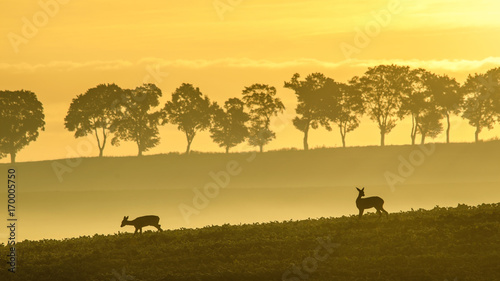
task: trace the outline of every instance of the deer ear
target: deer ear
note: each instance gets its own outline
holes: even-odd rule
[[[363,186],[362,190],[363,192],[365,188]]]
[[[356,187],[357,190],[360,191],[362,191],[360,189]]]

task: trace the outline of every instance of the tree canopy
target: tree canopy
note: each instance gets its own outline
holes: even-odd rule
[[[272,117],[275,116],[284,111],[285,107],[280,98],[275,98],[276,94],[276,88],[265,84],[254,84],[245,88],[242,93],[245,106],[249,109],[250,119],[249,140],[249,144],[253,146],[258,146],[261,153],[263,150],[263,146],[270,142],[270,141],[276,137],[275,133],[270,128],[270,122]]]
[[[300,81],[300,75],[296,72],[289,82],[284,82],[284,87],[293,90],[297,97],[298,103],[295,111],[298,116],[293,119],[294,126],[299,130],[304,133],[303,142],[304,150],[308,150],[308,136],[310,128],[317,129],[319,125],[328,126],[327,118],[327,114],[325,114],[325,90],[324,92],[325,85],[333,83],[333,79],[327,77],[320,73],[313,73],[307,76],[304,80]]]
[[[462,117],[468,120],[471,126],[475,127],[475,142],[479,142],[479,135],[483,129],[492,129],[494,124],[496,121],[498,116],[497,109],[497,103],[496,98],[499,94],[494,82],[496,70],[491,70],[484,74],[479,74],[469,75],[462,88],[464,96],[464,100]]]
[[[248,114],[244,110],[244,104],[239,98],[231,98],[225,102],[223,109],[216,105],[213,115],[213,124],[210,130],[212,139],[221,147],[225,147],[227,154],[229,149],[243,142],[247,137],[249,133],[246,123],[250,118]]]
[[[34,92],[23,90],[17,91],[0,91],[0,155],[10,154],[12,163],[15,163],[17,153],[31,142],[36,140],[39,135],[39,131],[45,129],[45,123],[42,103],[37,98]]]
[[[390,65],[380,65],[369,68],[362,76],[355,76],[345,83],[336,81],[316,71],[302,79],[298,73],[294,74],[289,81],[285,81],[283,87],[294,91],[297,101],[293,126],[301,132],[304,151],[309,149],[308,137],[311,129],[316,129],[321,126],[331,132],[336,125],[340,133],[342,144],[345,148],[347,134],[359,127],[363,114],[375,122],[380,134],[380,145],[384,146],[386,137],[395,127],[399,120],[411,121],[411,144],[416,144],[416,137],[420,134],[420,143],[425,143],[426,138],[436,138],[442,133],[446,123],[446,143],[450,142],[451,118],[455,115],[467,120],[475,129],[474,138],[478,143],[480,133],[486,129],[492,129],[500,119],[500,67],[491,69],[484,73],[470,75],[462,85],[453,78],[446,75],[439,75],[422,68],[413,69],[408,66]],[[190,153],[193,140],[199,131],[209,130],[212,140],[227,151],[245,141],[263,151],[265,146],[277,137],[270,123],[273,118],[284,112],[285,106],[277,94],[276,88],[266,84],[253,84],[243,89],[241,98],[230,98],[221,106],[211,100],[192,84],[182,83],[172,94],[171,100],[166,102],[162,109],[157,110],[162,92],[155,84],[145,84],[134,89],[123,89],[115,84],[100,84],[75,97],[72,101],[64,120],[65,128],[73,133],[76,138],[95,135],[100,158],[111,136],[111,145],[119,145],[121,141],[133,141],[137,144],[139,156],[160,143],[159,125],[171,123],[186,135],[187,142],[186,153]],[[16,154],[31,142],[36,140],[40,130],[45,130],[43,107],[33,92],[21,90],[17,91],[0,91],[0,158],[10,155],[12,163],[16,161]]]
[[[124,96],[124,91],[115,84],[101,84],[88,90],[83,94],[78,95],[71,103],[67,114],[65,118],[65,128],[76,133],[73,135],[77,138],[93,134],[96,138],[97,143],[99,150],[99,157],[103,157],[103,153],[109,135],[112,130],[113,123],[116,122],[121,105],[121,101]]]
[[[386,65],[381,65],[369,68],[361,78],[355,77],[356,87],[362,91],[364,96],[365,107],[370,118],[375,121],[380,131],[381,142],[380,140],[381,147],[385,145],[385,137],[396,125],[398,118],[401,118],[400,114],[403,100],[403,94],[408,92],[410,87],[410,81],[408,75],[410,70],[408,66]]]
[[[197,133],[197,132],[209,129],[211,124],[211,119],[214,108],[208,97],[202,94],[198,87],[195,88],[192,84],[184,83],[172,93],[172,99],[165,104],[164,109],[164,115],[165,113],[163,124],[168,123],[176,125],[179,130],[185,133],[187,141],[186,155],[190,152],[192,142]]]
[[[153,109],[159,105],[159,99],[162,95],[161,90],[154,84],[144,84],[134,89],[128,89],[124,91],[124,98],[120,103],[122,109],[119,114],[113,125],[113,131],[115,135],[112,140],[112,144],[119,145],[120,140],[129,141],[134,141],[138,148],[138,155],[140,156],[145,152],[159,144],[160,140],[158,126],[162,113]]]
[[[326,103],[328,110],[326,115],[328,120],[336,124],[340,133],[343,147],[346,147],[346,135],[358,127],[360,122],[360,118],[365,110],[363,98],[361,91],[355,86],[355,81],[351,81],[351,84],[340,83],[336,83],[325,89],[329,92],[330,97],[326,99]],[[327,129],[331,129],[328,126]]]
[[[433,96],[437,106],[441,109],[442,114],[446,117],[447,124],[446,133],[446,142],[449,143],[450,141],[450,128],[451,130],[450,118],[451,114],[457,115],[461,112],[463,100],[463,93],[460,89],[460,84],[453,78],[451,78],[446,75],[436,75],[434,79],[431,81],[431,85]]]

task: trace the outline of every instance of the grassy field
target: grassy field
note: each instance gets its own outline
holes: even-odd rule
[[[164,229],[195,228],[212,225],[294,220],[355,214],[357,210],[354,203],[357,193],[354,187],[365,186],[367,196],[378,195],[386,200],[386,209],[390,212],[439,206],[455,206],[460,203],[471,205],[500,202],[500,162],[497,157],[500,153],[500,142],[488,142],[476,144],[445,144],[427,145],[424,150],[419,146],[360,147],[321,149],[306,151],[273,151],[260,154],[244,153],[225,154],[213,153],[194,153],[190,155],[167,154],[138,157],[120,157],[90,158],[21,163],[15,165],[18,176],[18,193],[19,239],[57,239],[97,234],[111,234],[131,229],[118,227],[125,214],[132,218],[149,214],[159,215]],[[211,174],[227,173],[229,165],[239,173],[231,174],[226,185],[202,210],[186,219],[179,209],[183,204],[192,206],[196,194],[194,190],[202,191],[206,185],[217,183]],[[402,162],[410,160],[410,156],[417,160],[411,172],[398,173]],[[385,177],[388,172],[401,177],[401,181],[391,186]],[[6,190],[0,189],[0,198],[6,198]],[[6,171],[11,165],[1,164],[0,169]],[[0,218],[5,221],[7,213],[1,213]],[[4,206],[6,200],[0,200],[0,206]],[[0,235],[5,235],[6,230],[2,229]]]
[[[354,201],[357,195],[356,186],[365,186],[367,196],[378,195],[386,200],[386,209],[390,212],[439,206],[455,206],[460,203],[471,205],[500,202],[500,160],[500,141],[475,144],[447,144],[426,145],[425,151],[419,146],[360,147],[321,149],[306,151],[273,151],[260,154],[244,153],[225,154],[213,153],[194,153],[190,155],[167,154],[138,157],[114,157],[74,159],[21,163],[15,165],[18,176],[18,193],[19,239],[58,239],[83,235],[108,234],[132,230],[118,227],[124,215],[133,217],[151,214],[159,215],[164,229],[197,228],[209,225],[214,225],[277,221],[348,215],[357,213]],[[196,190],[202,191],[206,185],[216,183],[211,174],[227,173],[229,163],[238,173],[230,175],[227,184],[202,210],[186,219],[178,209],[184,204],[192,206]],[[417,160],[411,172],[404,170],[400,181],[391,187],[385,176],[388,172],[398,176],[402,161],[410,161],[410,156]],[[6,198],[6,189],[0,189],[0,198]],[[1,164],[0,169],[6,171],[11,165]],[[5,220],[6,213],[0,213],[0,219]],[[0,207],[5,205],[6,200],[0,200]],[[7,235],[3,228],[0,235]]]
[[[18,261],[18,270],[15,275],[7,273],[7,266],[4,262],[0,272],[1,280],[73,280],[156,280],[160,281],[191,280],[285,280],[289,281],[308,280],[407,280],[412,281],[443,280],[500,280],[500,204],[483,204],[476,207],[463,205],[453,208],[436,207],[430,210],[422,210],[394,213],[387,219],[378,220],[374,214],[367,215],[360,221],[355,217],[323,218],[298,221],[274,222],[261,224],[226,225],[192,229],[183,229],[154,232],[149,231],[141,235],[124,234],[87,236],[78,238],[59,240],[23,241],[17,245]],[[8,254],[7,247],[3,246],[0,253],[3,257]]]

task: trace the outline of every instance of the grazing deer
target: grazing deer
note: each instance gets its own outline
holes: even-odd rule
[[[151,215],[148,216],[142,216],[130,221],[128,220],[129,216],[124,216],[123,221],[122,219],[121,227],[123,227],[126,225],[133,225],[135,228],[134,236],[136,234],[138,230],[139,230],[142,235],[142,228],[146,226],[152,226],[157,227],[158,231],[162,231],[161,227],[159,224],[159,219],[161,219],[157,216]]]
[[[356,201],[356,205],[359,210],[359,218],[361,218],[365,209],[369,209],[374,207],[377,211],[377,214],[379,214],[379,219],[382,215],[382,212],[384,212],[388,218],[388,213],[383,207],[384,201],[382,198],[378,197],[373,197],[363,198],[361,197],[365,196],[364,189],[360,189],[356,187],[359,193],[357,198]]]

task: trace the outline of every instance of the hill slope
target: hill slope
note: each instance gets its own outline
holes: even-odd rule
[[[417,281],[434,280],[500,280],[500,204],[485,204],[475,207],[460,205],[455,208],[438,208],[391,214],[388,220],[377,220],[374,215],[368,215],[361,221],[354,217],[324,218],[315,220],[293,221],[233,226],[229,225],[192,229],[169,230],[161,233],[148,232],[140,236],[125,234],[74,238],[62,240],[24,241],[18,244],[19,266],[15,279],[7,271],[5,262],[0,275],[2,280],[74,280],[162,280],[166,281],[185,280],[290,280],[413,280]],[[7,256],[7,247],[0,247],[2,256]]]
[[[500,153],[500,140],[476,144],[464,143],[442,144],[428,144],[423,147],[406,145],[399,146],[330,148],[303,151],[274,151],[262,153],[233,153],[229,154],[217,153],[194,153],[190,155],[169,154],[138,157],[114,157],[71,159],[20,163],[14,164],[22,171],[23,191],[42,191],[51,190],[64,191],[87,190],[162,189],[182,189],[203,186],[210,178],[209,173],[227,170],[228,161],[236,161],[242,172],[231,179],[231,187],[236,188],[271,187],[275,188],[352,186],[365,183],[372,185],[387,185],[386,172],[397,173],[402,160],[412,162],[415,169],[406,179],[405,183],[414,184],[438,182],[500,182],[500,176],[497,172],[500,168],[500,162],[497,157]],[[0,164],[0,168],[8,168],[11,164]]]
[[[165,229],[191,228],[214,224],[218,225],[289,220],[348,215],[358,212],[353,202],[357,195],[355,186],[366,186],[366,196],[378,195],[386,200],[386,209],[390,212],[439,206],[455,206],[460,203],[470,205],[500,202],[500,160],[500,141],[476,144],[442,144],[419,146],[356,147],[318,149],[307,151],[276,151],[261,153],[205,154],[178,155],[174,154],[134,157],[67,159],[16,164],[18,174],[19,216],[23,218],[19,238],[34,240],[48,238],[57,239],[84,235],[116,233],[122,217],[126,215],[132,217],[153,214],[160,216]],[[227,173],[228,166],[240,172],[228,178],[227,185],[198,213],[187,218],[180,211],[180,206],[193,206],[196,189],[199,193],[208,185],[217,183],[212,174]],[[386,177],[387,173],[402,177],[392,188]],[[405,166],[402,174],[400,170],[405,161],[413,162],[412,167]],[[7,170],[11,165],[1,164],[0,169]],[[1,189],[0,196],[6,196],[6,189]],[[0,219],[7,214],[0,214]]]

